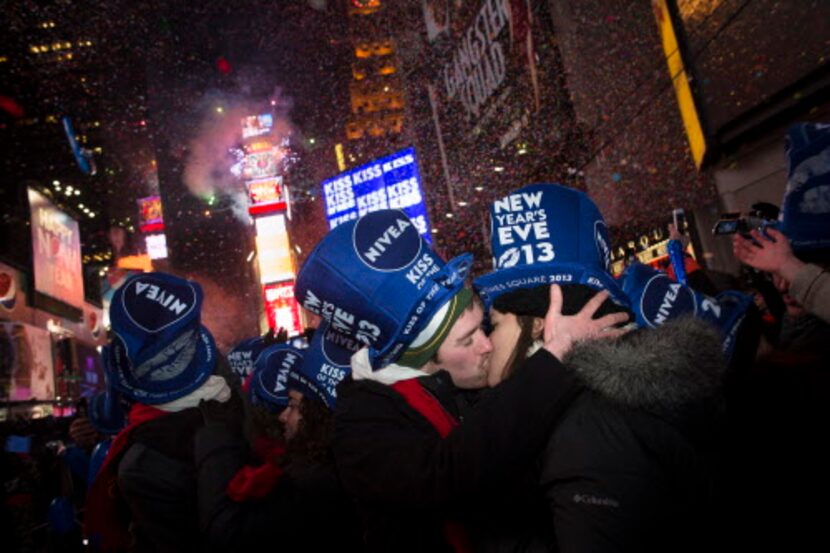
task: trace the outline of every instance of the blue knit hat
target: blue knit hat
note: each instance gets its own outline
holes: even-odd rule
[[[244,339],[239,343],[227,354],[227,358],[231,371],[236,375],[244,382],[254,370],[255,362],[266,346],[264,338],[260,336]]]
[[[667,274],[640,263],[629,265],[621,277],[622,289],[630,299],[632,310],[640,327],[655,328],[671,320],[686,316],[697,317],[714,325],[719,331],[723,340],[723,351],[726,358],[731,359],[734,349],[737,334],[748,310],[753,303],[751,296],[734,291],[723,292],[715,298],[709,297],[671,279]]]
[[[115,388],[131,400],[149,405],[169,402],[187,395],[203,384],[214,370],[217,354],[213,336],[199,323],[203,296],[201,287],[196,283],[163,273],[144,273],[130,277],[114,294],[110,308],[110,319],[114,336],[111,342],[107,361]]]
[[[379,369],[398,360],[414,342],[420,347],[409,366],[416,366],[418,360],[436,350],[470,297],[461,293],[472,262],[472,255],[465,254],[445,263],[419,234],[416,226],[400,209],[373,212],[338,226],[327,234],[310,254],[298,275],[295,288],[296,297],[306,309],[323,317],[334,331],[354,339],[362,345],[369,346],[369,357],[374,369]],[[427,340],[422,330],[433,333]],[[463,296],[465,303],[456,299]]]
[[[788,168],[788,180],[781,211],[782,232],[788,237],[795,252],[803,253],[830,248],[830,124],[800,123],[789,128],[786,137],[786,151]]]
[[[351,356],[359,349],[360,344],[353,340],[337,333],[330,329],[329,325],[323,322],[314,335],[305,356],[305,361],[299,371],[292,371],[289,377],[289,387],[321,401],[330,409],[334,409],[337,397],[336,388],[351,372]]]
[[[249,391],[249,396],[253,404],[266,407],[273,411],[280,411],[288,405],[288,385],[289,373],[299,369],[304,363],[305,352],[286,344],[281,343],[269,346],[263,350],[256,360]]]
[[[607,289],[616,303],[627,307],[627,299],[609,272],[610,252],[608,233],[603,217],[596,206],[584,192],[557,184],[534,184],[523,187],[496,201],[490,207],[491,229],[491,242],[495,271],[476,279],[474,284],[487,310],[498,295],[518,289],[554,284],[583,284],[598,290]]]

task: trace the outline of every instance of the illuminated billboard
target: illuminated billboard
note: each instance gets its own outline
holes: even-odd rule
[[[246,181],[249,198],[249,214],[256,215],[277,211],[282,211],[286,209],[286,200],[283,194],[284,193],[282,177],[277,175],[276,177]]]
[[[300,316],[300,310],[294,294],[294,280],[284,282],[263,285],[263,290],[266,313],[269,327],[273,329],[283,328],[287,330],[289,336],[295,336],[304,332]]]
[[[419,232],[427,241],[431,242],[429,221],[414,148],[408,148],[338,175],[324,181],[321,186],[325,203],[326,217],[331,229],[341,223],[380,209],[395,208],[403,210],[414,223]]]
[[[263,115],[249,116],[242,119],[242,134],[243,138],[247,138],[259,136],[270,133],[273,126],[273,116],[270,114],[261,114]]]
[[[166,235],[162,233],[158,234],[150,234],[145,236],[146,249],[149,257],[152,260],[164,259],[168,257],[168,252],[166,242]]]
[[[35,290],[77,308],[82,308],[84,295],[81,259],[80,234],[78,223],[66,213],[58,209],[45,197],[35,190],[28,189],[28,197],[30,206]]]
[[[139,209],[139,228],[143,233],[156,232],[164,230],[163,219],[162,205],[160,196],[157,195],[139,199],[137,201]]]
[[[255,218],[256,236],[257,254],[260,272],[260,280],[262,284],[288,280],[294,278],[294,274],[290,248],[284,214],[279,214]]]
[[[43,400],[50,400],[55,398],[54,383],[54,371],[50,333],[46,330],[22,323],[0,322],[0,347],[3,352],[3,363],[0,363],[0,400],[24,401],[32,399]]]

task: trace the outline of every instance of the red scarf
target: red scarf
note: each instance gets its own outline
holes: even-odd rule
[[[96,542],[100,540],[100,551],[126,550],[129,545],[129,536],[127,524],[119,515],[116,504],[117,494],[117,467],[121,456],[130,444],[130,435],[140,425],[168,414],[168,413],[151,406],[136,403],[132,406],[128,415],[128,425],[116,435],[97,475],[89,490],[87,498],[84,533]]]
[[[446,437],[459,423],[441,404],[438,400],[421,385],[416,378],[395,382],[391,387],[402,396],[407,403],[430,422],[442,438]],[[468,553],[474,551],[466,530],[461,524],[454,521],[445,520],[444,529],[446,539],[456,553]]]
[[[260,466],[247,465],[242,467],[229,482],[226,489],[226,493],[233,501],[242,502],[266,497],[275,487],[283,473],[282,468],[277,465],[278,459],[285,453],[285,446],[281,441],[273,440],[260,436],[255,442],[253,448],[258,458],[266,461]]]

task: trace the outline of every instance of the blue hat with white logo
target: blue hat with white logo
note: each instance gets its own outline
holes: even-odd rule
[[[286,344],[281,343],[269,346],[263,350],[256,360],[254,371],[251,377],[249,396],[253,404],[266,407],[273,411],[280,411],[288,405],[288,387],[289,373],[298,370],[304,363],[305,351],[298,349]]]
[[[115,388],[133,401],[150,405],[170,402],[188,394],[203,384],[213,371],[218,356],[212,335],[200,323],[203,292],[197,283],[163,273],[153,272],[131,276],[115,293],[110,306],[110,319],[114,336],[111,342],[107,361]]]
[[[416,226],[402,211],[389,209],[376,211],[337,226],[326,235],[311,253],[298,274],[295,293],[302,306],[326,320],[333,331],[354,339],[363,346],[369,346],[369,357],[374,369],[379,369],[398,360],[413,346],[419,349],[413,353],[410,366],[417,366],[424,354],[437,349],[459,314],[470,300],[469,294],[463,294],[465,279],[472,263],[472,255],[465,254],[445,263],[420,235]]]
[[[495,271],[476,279],[474,285],[488,310],[495,298],[504,293],[518,289],[554,284],[583,284],[598,290],[607,289],[616,303],[627,307],[627,299],[609,272],[610,254],[608,231],[603,217],[591,199],[583,192],[557,184],[532,184],[519,189],[495,201],[490,207],[491,227],[491,241]]]
[[[264,338],[260,336],[244,339],[234,347],[226,356],[231,370],[238,377],[244,382],[254,370],[255,361],[266,346]]]
[[[305,361],[299,371],[293,371],[289,376],[289,388],[302,392],[307,397],[311,397],[324,403],[330,410],[334,408],[337,398],[336,387],[341,382],[351,373],[351,357],[362,345],[352,339],[335,332],[324,322],[317,330],[314,335],[305,356]]]
[[[629,298],[638,326],[646,328],[655,328],[671,320],[686,316],[696,317],[712,324],[718,328],[723,340],[723,351],[726,359],[731,359],[734,349],[737,334],[749,308],[753,303],[751,296],[734,291],[723,292],[715,298],[709,297],[673,280],[665,273],[641,263],[636,263],[628,266],[621,277],[622,289]]]
[[[782,224],[781,230],[789,239],[794,251],[804,253],[817,250],[830,249],[830,124],[800,123],[789,128],[786,137],[786,151],[788,167],[788,179],[780,216]]]

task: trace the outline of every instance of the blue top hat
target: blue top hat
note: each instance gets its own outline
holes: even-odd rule
[[[358,350],[360,345],[353,340],[331,330],[327,324],[323,323],[317,330],[306,353],[304,362],[299,371],[292,371],[289,377],[289,388],[302,392],[304,396],[308,396],[323,402],[329,409],[333,409],[337,400],[336,386],[346,378],[351,372],[351,355]]]
[[[793,250],[800,253],[830,248],[830,124],[815,124],[801,123],[791,127],[786,136],[786,151],[788,166],[788,180],[781,211],[782,230],[790,240]]]
[[[692,289],[673,280],[664,273],[644,264],[636,263],[629,266],[621,277],[622,289],[631,300],[631,308],[635,315],[637,324],[641,327],[654,328],[674,319],[685,316],[694,316],[713,324],[719,331],[723,339],[723,351],[726,358],[731,359],[734,350],[737,333],[752,302],[752,298],[748,295],[733,291],[724,292],[713,298],[697,292]]]
[[[607,289],[616,303],[627,307],[627,299],[609,272],[610,252],[608,233],[603,217],[596,206],[584,192],[557,184],[532,184],[524,187],[494,202],[490,207],[491,227],[491,244],[494,256],[494,272],[475,279],[474,284],[487,309],[498,295],[518,289],[553,284],[584,284],[596,289]]]
[[[389,209],[373,212],[338,226],[327,234],[310,254],[297,277],[295,292],[303,307],[323,317],[334,331],[354,339],[362,345],[369,346],[369,357],[374,369],[379,369],[396,361],[440,309],[461,291],[472,262],[472,255],[465,254],[445,263],[420,235],[414,223],[400,210]]]
[[[232,372],[240,378],[243,383],[254,370],[255,362],[266,346],[264,339],[260,336],[244,339],[234,347],[227,355],[227,359]]]
[[[280,411],[288,405],[288,381],[290,372],[298,370],[304,363],[305,352],[286,344],[275,344],[264,349],[255,362],[255,366],[249,392],[252,403],[258,405],[266,407],[273,411]]]
[[[203,384],[214,370],[217,354],[213,336],[199,323],[203,294],[199,284],[164,273],[145,273],[132,276],[115,292],[110,308],[110,318],[114,336],[109,348],[108,363],[115,388],[131,400],[150,405],[169,402],[189,394]]]

